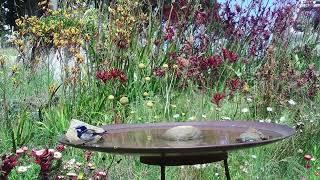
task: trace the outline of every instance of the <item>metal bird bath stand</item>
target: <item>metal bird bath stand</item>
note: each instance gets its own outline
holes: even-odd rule
[[[102,128],[108,131],[108,134],[104,135],[99,142],[92,144],[88,144],[76,145],[69,142],[65,136],[60,137],[60,143],[78,148],[109,153],[120,154],[130,154],[140,156],[140,162],[149,165],[157,165],[161,167],[161,180],[165,180],[165,166],[175,166],[201,164],[224,161],[225,173],[227,180],[231,179],[228,167],[228,151],[259,146],[275,142],[291,136],[295,133],[295,130],[287,126],[278,124],[241,121],[202,121],[200,122],[159,123],[141,124],[120,124],[103,126]],[[198,128],[202,133],[202,139],[184,141],[172,141],[164,140],[162,136],[166,130],[178,126],[192,126]],[[260,140],[249,142],[237,142],[237,139],[249,128],[253,128],[264,134],[268,138],[264,140]]]

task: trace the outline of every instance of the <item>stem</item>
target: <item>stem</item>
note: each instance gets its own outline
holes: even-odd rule
[[[11,121],[9,119],[8,103],[7,98],[7,91],[6,87],[7,81],[7,72],[5,67],[1,67],[3,68],[4,79],[3,92],[3,98],[4,112],[4,116],[6,124],[6,127],[10,134],[12,142],[12,152],[15,153],[17,148],[16,142],[15,139],[15,134],[12,125]]]
[[[169,86],[166,87],[166,103],[164,113],[165,115],[168,111],[168,117],[170,112],[169,108],[170,102],[170,97],[169,97],[172,85],[174,80],[174,76],[172,76],[171,83],[170,81]],[[166,76],[168,77],[167,74]]]
[[[102,23],[102,19],[103,15],[102,17],[103,12],[103,8],[104,2],[106,0],[101,0],[100,2],[99,9],[98,24],[98,34],[97,39],[98,37],[97,42],[98,46],[99,45],[101,37],[102,27],[103,29]]]

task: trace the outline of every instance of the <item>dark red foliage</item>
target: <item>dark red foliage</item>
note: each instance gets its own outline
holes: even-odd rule
[[[214,94],[212,99],[211,102],[215,104],[219,107],[220,107],[220,104],[222,100],[226,97],[225,94],[226,93],[222,93],[218,92]]]
[[[110,80],[110,77],[108,72],[106,71],[98,71],[96,74],[96,78],[100,80],[105,83],[109,80]]]
[[[230,80],[227,82],[227,83],[229,87],[230,90],[233,91],[233,92],[241,89],[243,85],[243,83],[239,78],[235,78]]]
[[[215,56],[211,56],[206,59],[206,62],[209,67],[213,69],[215,69],[219,67],[223,64],[223,60],[222,60],[221,56],[217,55],[213,55]]]
[[[118,80],[122,83],[125,83],[127,79],[127,78],[123,71],[122,71],[118,69],[114,68],[108,71],[98,71],[96,74],[96,78],[100,80],[104,83],[107,83],[105,82],[113,80]]]
[[[229,62],[233,63],[237,62],[238,58],[238,57],[236,53],[224,48],[223,47],[222,51],[224,59],[229,61]]]
[[[206,12],[205,11],[201,11],[199,10],[195,12],[195,19],[194,17],[195,21],[195,25],[197,25],[206,24],[208,16]]]
[[[154,42],[154,45],[159,46],[160,46],[161,42],[161,40],[160,39],[156,39]]]
[[[54,153],[48,149],[44,149],[44,150],[37,151],[33,150],[31,154],[35,159],[35,161],[40,167],[40,174],[46,174],[50,173],[52,162],[54,158]]]
[[[221,20],[221,16],[220,18],[219,12],[221,8],[221,4],[217,3],[214,3],[211,13],[213,18],[213,22],[220,22]]]
[[[167,27],[166,30],[164,38],[165,41],[172,41],[175,34],[174,29],[171,25],[170,27]]]
[[[309,89],[307,93],[307,95],[309,98],[313,98],[316,94],[316,91],[318,91],[314,88],[313,87],[309,88]]]
[[[174,22],[172,23],[178,22],[178,18],[179,14],[178,16],[177,6],[175,4],[174,6],[168,5],[164,5],[163,8],[163,16],[165,20],[170,20],[170,22]]]
[[[5,155],[1,157],[2,161],[0,168],[0,179],[5,178],[7,177],[15,166],[17,166],[18,163],[17,158],[19,158],[15,155],[11,155],[9,156]]]
[[[59,144],[58,146],[57,144],[56,150],[60,152],[63,152],[65,150],[65,146],[61,144]]]
[[[163,77],[165,74],[165,70],[160,67],[158,67],[153,70],[153,74],[158,77]]]
[[[187,54],[192,54],[193,44],[192,43],[187,41],[187,42],[184,43],[182,48],[182,52],[185,52]]]

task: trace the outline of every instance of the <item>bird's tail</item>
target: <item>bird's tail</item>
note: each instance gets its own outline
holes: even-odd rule
[[[101,133],[94,133],[94,135],[98,135],[101,136],[109,133],[106,131],[105,131]]]

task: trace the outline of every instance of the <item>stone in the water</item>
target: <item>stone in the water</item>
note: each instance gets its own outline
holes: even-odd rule
[[[237,138],[237,142],[252,142],[262,140],[266,140],[269,138],[267,137],[263,134],[263,133],[259,131],[254,128],[249,128],[249,129],[245,131],[245,132],[241,134],[239,138]]]
[[[184,141],[200,139],[202,136],[201,130],[198,129],[198,128],[191,126],[178,126],[169,129],[162,135],[164,139],[171,141]]]

